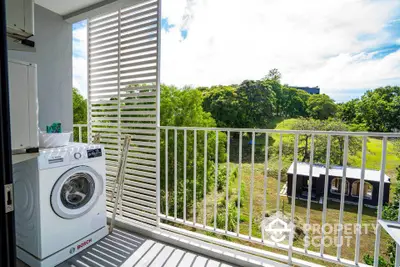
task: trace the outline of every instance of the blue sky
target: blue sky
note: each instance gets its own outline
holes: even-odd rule
[[[245,79],[260,79],[272,68],[278,68],[283,75],[282,83],[299,86],[319,86],[323,92],[340,102],[359,97],[367,90],[386,85],[400,85],[400,0],[306,0],[302,1],[292,0],[275,1],[271,0],[220,0],[216,1],[204,0],[163,0],[161,81],[167,84],[201,86],[238,83]],[[86,22],[81,22],[73,25],[73,40],[74,84],[86,97]]]
[[[83,96],[87,97],[87,41],[86,43],[87,36],[86,25],[87,25],[86,20],[81,22],[73,24],[73,86],[79,89]]]

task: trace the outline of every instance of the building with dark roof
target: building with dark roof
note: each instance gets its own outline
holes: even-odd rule
[[[320,89],[317,85],[317,87],[305,87],[289,86],[292,88],[299,89],[297,90],[302,90],[310,94],[320,94]]]
[[[340,201],[341,197],[341,187],[343,172],[343,166],[332,166],[327,172],[324,165],[318,164],[314,164],[312,167],[312,177],[311,200],[321,203],[324,196],[325,181],[326,175],[328,172],[328,199],[333,200]],[[365,169],[364,184],[363,201],[365,205],[374,207],[378,206],[379,191],[381,175],[381,171]],[[346,172],[345,201],[348,203],[358,204],[360,192],[361,168],[346,167]],[[304,199],[308,199],[308,189],[310,173],[310,163],[298,162],[297,167],[296,198]],[[292,184],[294,173],[294,162],[287,171],[287,194],[290,198],[292,194]],[[390,185],[390,179],[385,173],[383,181],[384,192],[383,197],[383,205],[389,201]]]

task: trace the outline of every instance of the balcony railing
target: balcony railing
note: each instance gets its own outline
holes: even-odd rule
[[[388,183],[385,172],[389,170],[389,175],[394,175],[388,164],[393,165],[392,152],[388,151],[394,140],[400,137],[398,133],[339,132],[249,129],[182,127],[169,127],[163,126],[158,128],[160,132],[159,171],[159,188],[157,193],[160,200],[159,215],[160,227],[233,248],[292,264],[304,262],[298,258],[309,257],[319,261],[350,266],[365,266],[363,258],[366,253],[375,259],[374,266],[378,266],[378,258],[382,255],[391,239],[381,228],[377,221],[382,218],[383,209],[388,193],[385,188]],[[274,215],[279,210],[296,231],[291,231],[286,240],[281,242],[271,240],[265,236],[265,221]],[[334,176],[340,180],[337,200],[331,198],[331,179]],[[365,194],[368,189],[376,196],[376,205],[366,205]],[[336,232],[320,231],[320,236],[311,230],[316,225],[335,228]],[[324,172],[317,178],[323,181],[321,189],[315,186],[315,168],[323,168]],[[355,172],[359,177],[359,184],[354,185],[356,195],[348,182]],[[307,175],[298,173],[304,161],[309,167]],[[76,125],[79,133],[78,140],[83,141],[82,129],[86,125]],[[286,171],[291,164],[291,179],[288,184]],[[347,228],[348,225],[360,227],[350,233]],[[365,224],[371,226],[368,233],[361,231]],[[312,198],[314,191],[323,196],[319,199]],[[376,169],[376,177],[371,177],[370,169]],[[397,247],[396,266],[400,259]],[[241,245],[226,241],[238,240]],[[374,145],[374,150],[370,152],[369,145]],[[369,186],[372,182],[375,186],[372,190]],[[301,228],[305,225],[309,227],[305,230]],[[303,190],[304,198],[299,197]],[[187,231],[195,229],[198,233]],[[320,241],[310,242],[313,238]],[[349,195],[353,200],[349,201]],[[347,244],[343,240],[349,240]]]

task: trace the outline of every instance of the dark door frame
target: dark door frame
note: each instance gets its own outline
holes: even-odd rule
[[[0,266],[8,267],[12,267],[16,266],[16,251],[15,236],[14,213],[13,211],[6,213],[6,199],[4,186],[7,184],[13,184],[12,171],[12,163],[10,119],[10,111],[8,77],[8,66],[6,30],[6,13],[5,0],[0,0],[0,90],[1,88],[0,95]]]

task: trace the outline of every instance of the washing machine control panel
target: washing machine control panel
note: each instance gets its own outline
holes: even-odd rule
[[[40,169],[52,168],[56,167],[65,166],[71,164],[82,164],[88,161],[97,160],[102,157],[105,157],[104,147],[101,145],[97,145],[93,144],[89,145],[79,144],[72,143],[72,144],[66,147],[55,148],[47,149],[42,149],[38,158],[39,166]]]

